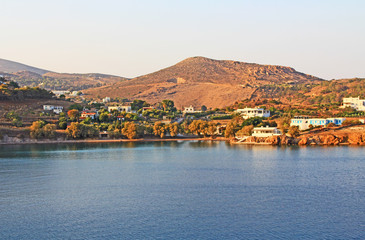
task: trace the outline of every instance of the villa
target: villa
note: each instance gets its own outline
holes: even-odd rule
[[[340,107],[343,108],[350,107],[356,109],[358,111],[365,111],[365,100],[361,99],[359,98],[361,97],[353,98],[355,97],[350,97],[348,98],[343,98],[343,105]]]
[[[198,111],[194,110],[194,108],[191,104],[189,107],[185,107],[183,111],[183,113],[198,113],[202,111]]]
[[[108,111],[111,112],[116,110],[120,112],[125,112],[127,113],[132,112],[131,106],[108,106]]]
[[[282,135],[281,131],[275,127],[271,127],[267,126],[265,127],[261,126],[263,127],[257,127],[253,129],[253,131],[252,136],[259,137],[264,137],[277,136]]]
[[[298,126],[299,128],[299,130],[306,130],[310,128],[309,126],[312,125],[313,127],[317,126],[321,126],[323,127],[329,124],[329,123],[333,123],[336,125],[342,125],[343,121],[347,120],[345,119],[347,118],[311,118],[307,116],[297,116],[292,119],[291,118],[291,122],[290,126]]]
[[[98,112],[88,111],[85,111],[81,112],[81,119],[85,119],[89,117],[90,118],[93,120],[97,119],[98,115],[99,116]]]
[[[238,109],[234,112],[240,113],[243,118],[246,119],[256,117],[270,117],[270,111],[262,108],[246,108],[242,109]]]

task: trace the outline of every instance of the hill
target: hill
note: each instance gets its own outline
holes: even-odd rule
[[[98,98],[107,96],[112,97],[118,97],[132,99],[141,99],[151,103],[159,102],[164,99],[170,99],[174,101],[177,107],[187,106],[192,105],[198,107],[202,105],[209,107],[222,107],[227,106],[238,100],[251,98],[258,88],[264,85],[281,84],[288,84],[293,85],[307,83],[321,82],[322,79],[298,72],[294,68],[279,66],[258,64],[224,60],[217,60],[201,57],[193,57],[184,60],[172,66],[153,73],[135,78],[128,81],[120,82],[111,85],[85,90],[86,97],[93,98]]]
[[[0,72],[9,73],[24,71],[26,71],[36,73],[40,75],[44,74],[50,71],[30,66],[16,62],[8,60],[2,59],[0,57]]]
[[[19,63],[7,60],[0,59],[0,75],[3,75],[6,79],[11,80],[17,82],[21,86],[26,86],[35,87],[39,86],[48,90],[80,90],[108,85],[122,81],[127,80],[127,78],[116,76],[104,74],[94,73],[80,74],[74,73],[58,73],[33,67]]]

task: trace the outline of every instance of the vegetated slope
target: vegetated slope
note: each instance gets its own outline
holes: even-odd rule
[[[344,97],[355,97],[360,96],[361,98],[365,98],[365,78],[353,78],[351,79],[343,79],[327,81],[296,84],[298,85],[278,84],[275,85],[271,84],[260,86],[252,97],[253,100],[272,99],[279,100],[282,102],[298,105],[329,104],[341,104]]]
[[[22,71],[27,71],[39,74],[41,75],[46,73],[50,71],[30,66],[16,62],[8,60],[2,59],[0,57],[0,72],[10,73]]]
[[[135,78],[128,81],[118,83],[108,86],[92,89],[85,91],[88,97],[92,98],[109,96],[133,99],[142,99],[147,101],[153,103],[166,99],[170,99],[175,101],[177,107],[192,105],[197,107],[204,105],[211,107],[221,107],[230,105],[235,101],[250,98],[259,87],[263,85],[274,84],[294,84],[320,82],[321,79],[295,71],[293,68],[280,66],[264,65],[223,60],[215,60],[202,57],[193,57],[183,60],[175,65],[156,72]]]
[[[14,81],[18,83],[19,85],[24,86],[36,87],[37,86],[50,90],[79,90],[113,84],[128,79],[122,77],[104,74],[93,73],[83,74],[58,73],[40,69],[32,67],[22,64],[11,61],[0,59],[0,75],[3,75],[6,79]]]

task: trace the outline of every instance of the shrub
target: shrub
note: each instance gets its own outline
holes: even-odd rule
[[[296,137],[300,135],[299,128],[298,126],[290,126],[288,130],[288,134],[292,137]]]

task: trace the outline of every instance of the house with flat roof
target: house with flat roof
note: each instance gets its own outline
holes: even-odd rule
[[[306,116],[297,116],[292,119],[291,120],[290,126],[298,126],[299,128],[299,130],[306,130],[310,128],[309,126],[312,125],[313,127],[320,126],[324,127],[330,123],[334,123],[336,125],[342,125],[343,121],[347,120],[345,119],[347,118],[313,118]]]
[[[343,105],[340,107],[343,108],[350,107],[356,109],[358,111],[365,111],[365,100],[361,99],[359,98],[361,97],[349,97],[347,98],[343,98]]]
[[[245,119],[256,117],[262,117],[267,118],[265,117],[270,117],[270,111],[262,108],[247,108],[247,107],[243,109],[238,109],[234,112],[240,113],[239,114]]]
[[[128,106],[108,106],[108,111],[111,112],[116,110],[120,112],[125,112],[127,113],[132,112],[131,106],[127,105]]]
[[[82,113],[81,111],[81,115],[80,119],[85,119],[89,117],[90,118],[94,120],[98,118],[99,114],[97,111],[83,111]]]
[[[270,126],[262,127],[264,126],[260,127],[253,128],[253,131],[252,136],[259,137],[264,137],[277,136],[282,135],[281,131],[275,127],[268,127]]]
[[[188,107],[184,107],[183,113],[198,113],[202,111],[199,111],[195,110],[193,106],[191,105]]]
[[[43,110],[48,111],[52,111],[57,114],[61,113],[63,111],[63,107],[62,106],[48,105],[43,105]]]

